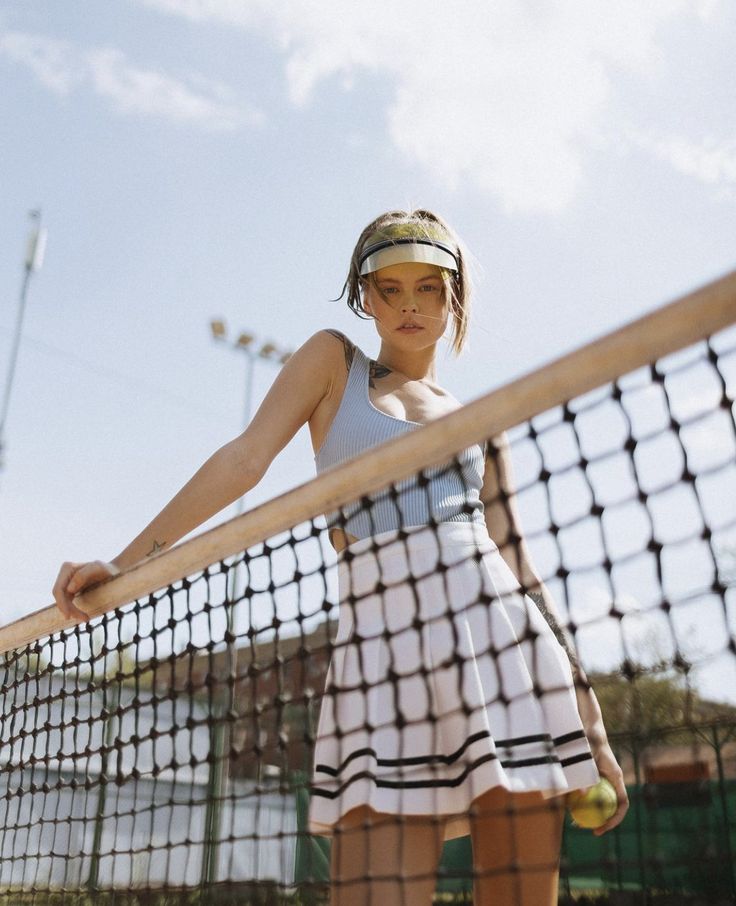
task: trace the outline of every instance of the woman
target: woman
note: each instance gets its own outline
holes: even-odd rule
[[[597,833],[605,832],[621,822],[628,806],[622,774],[609,745],[596,699],[561,629],[554,603],[535,573],[522,540],[513,499],[508,443],[502,434],[497,454],[489,456],[477,445],[459,453],[456,461],[327,515],[331,541],[339,553],[340,620],[317,733],[309,822],[312,832],[332,835],[333,904],[430,904],[443,840],[470,832],[473,847],[475,904],[555,904],[565,794],[607,777],[617,789],[618,811]],[[356,244],[343,293],[353,311],[374,321],[381,343],[378,357],[372,360],[339,331],[318,331],[288,360],[244,434],[219,449],[131,544],[109,563],[63,563],[53,591],[64,615],[85,618],[72,599],[83,589],[169,546],[256,485],[276,455],[305,422],[309,424],[318,472],[449,412],[460,405],[436,382],[436,349],[449,327],[454,351],[460,353],[467,333],[470,293],[461,242],[447,224],[430,211],[388,211],[366,227]],[[409,562],[416,580],[406,580]]]

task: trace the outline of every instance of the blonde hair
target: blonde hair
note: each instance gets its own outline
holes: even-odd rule
[[[336,301],[347,295],[347,304],[359,317],[370,318],[362,304],[366,286],[370,284],[378,294],[385,298],[377,284],[375,274],[360,276],[360,257],[369,237],[373,242],[382,235],[389,240],[396,237],[396,227],[406,225],[415,235],[433,239],[443,238],[457,249],[458,272],[444,271],[448,276],[444,279],[445,295],[452,318],[452,334],[451,347],[455,355],[459,355],[465,343],[469,322],[471,287],[466,259],[467,254],[453,229],[438,215],[426,209],[416,209],[411,211],[395,210],[381,214],[364,228],[352,253],[348,274],[342,290]]]

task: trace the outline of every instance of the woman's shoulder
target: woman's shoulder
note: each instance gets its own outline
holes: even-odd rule
[[[322,341],[335,348],[341,348],[347,370],[349,372],[356,355],[364,355],[358,346],[340,330],[332,328],[325,328],[314,335],[325,337]]]

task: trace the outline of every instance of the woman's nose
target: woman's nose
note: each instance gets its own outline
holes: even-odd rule
[[[418,311],[418,306],[417,302],[414,298],[405,299],[402,303],[401,308],[402,311]]]

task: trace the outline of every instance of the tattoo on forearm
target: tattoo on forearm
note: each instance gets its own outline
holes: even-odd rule
[[[166,542],[160,542],[154,539],[152,549],[145,556],[151,556],[155,554],[164,548]]]
[[[371,359],[369,366],[369,386],[375,389],[375,380],[386,376],[391,373],[391,369],[387,366]]]
[[[543,617],[552,630],[555,636],[565,652],[574,670],[580,670],[579,660],[572,644],[569,633],[562,627],[546,605],[543,595],[539,592],[527,592],[527,595],[534,601]]]

